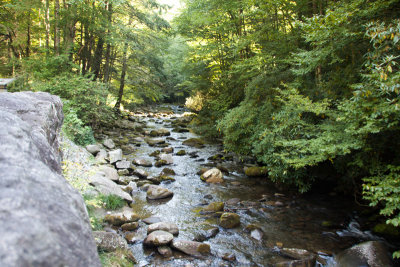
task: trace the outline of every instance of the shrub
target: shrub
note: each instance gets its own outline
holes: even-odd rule
[[[75,143],[83,146],[89,144],[95,143],[95,139],[93,135],[93,132],[90,126],[84,126],[83,121],[79,118],[75,109],[69,106],[68,101],[64,101],[64,108],[63,108],[65,116],[64,120],[63,129],[64,133]]]
[[[32,84],[32,88],[36,91],[44,91],[59,96],[64,100],[68,100],[68,108],[73,109],[77,117],[82,121],[83,125],[89,125],[95,128],[99,126],[104,121],[108,121],[114,118],[112,110],[107,104],[108,86],[100,82],[94,81],[89,77],[68,73],[64,73],[57,76],[53,77],[43,82],[41,81],[37,81]]]

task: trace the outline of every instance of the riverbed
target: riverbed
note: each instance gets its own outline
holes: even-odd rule
[[[164,182],[160,184],[174,193],[172,198],[155,201],[149,201],[144,190],[139,189],[133,193],[133,202],[131,206],[140,218],[157,217],[163,221],[175,223],[179,228],[179,238],[186,240],[197,240],[206,230],[214,227],[220,229],[216,236],[200,240],[211,246],[211,254],[203,257],[192,257],[174,250],[172,257],[166,258],[160,255],[155,249],[143,247],[143,241],[147,235],[147,225],[142,221],[130,246],[140,266],[271,266],[296,259],[283,252],[288,249],[305,250],[316,256],[315,266],[333,266],[333,255],[355,244],[375,237],[361,231],[357,221],[356,208],[350,199],[335,197],[328,194],[314,194],[310,196],[304,196],[279,190],[264,177],[247,177],[242,170],[251,164],[230,153],[225,153],[220,142],[207,141],[203,146],[196,147],[184,145],[183,142],[191,138],[201,138],[188,129],[182,122],[187,114],[183,108],[174,106],[170,109],[174,112],[160,113],[137,112],[134,117],[137,122],[144,126],[144,135],[139,135],[135,132],[123,131],[112,137],[114,140],[135,139],[135,150],[124,155],[130,161],[140,158],[155,163],[154,151],[160,151],[166,147],[174,149],[169,155],[174,163],[160,167],[139,167],[152,176],[158,176],[165,166],[175,171],[174,182]],[[219,214],[205,214],[200,211],[210,202],[224,202],[224,211],[237,213],[240,217],[240,226],[232,229],[225,229],[219,226]],[[220,184],[210,184],[201,180],[199,173],[200,169],[217,167],[223,171],[224,182]],[[165,139],[165,144],[153,146],[145,142],[152,130],[162,129],[168,129],[169,134],[160,138]],[[186,155],[178,155],[178,151],[184,150]]]

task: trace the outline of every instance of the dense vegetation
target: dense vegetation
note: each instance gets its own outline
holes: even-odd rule
[[[169,9],[153,0],[140,1],[132,0],[53,0],[7,0],[0,3],[0,44],[1,76],[18,76],[13,90],[43,90],[59,95],[65,100],[66,127],[78,143],[93,142],[92,129],[105,124],[115,116],[111,109],[131,108],[138,104],[156,101],[181,101],[191,94],[185,103],[199,114],[195,121],[197,131],[212,137],[223,137],[225,150],[255,157],[259,164],[267,166],[270,179],[278,183],[294,186],[303,193],[322,182],[335,185],[338,191],[354,193],[356,200],[364,199],[381,208],[381,213],[388,218],[387,223],[397,227],[400,223],[400,197],[399,190],[400,161],[399,122],[400,0],[348,0],[344,1],[310,0],[285,1],[281,0],[186,0],[184,9],[171,26],[159,15]]]
[[[186,59],[188,74],[184,84],[193,90],[193,96],[187,103],[199,112],[197,129],[211,136],[222,136],[226,150],[255,157],[259,163],[268,167],[270,178],[278,183],[291,184],[304,193],[317,183],[333,184],[343,192],[354,193],[357,200],[361,200],[361,193],[373,205],[381,205],[381,213],[389,217],[388,223],[398,226],[400,222],[399,165],[399,113],[400,2],[388,0],[363,1],[359,0],[338,1],[306,0],[290,1],[276,0],[272,1],[246,0],[237,1],[195,0],[186,2],[186,7],[175,23],[178,32],[190,41],[191,48]]]
[[[66,127],[77,142],[82,144],[91,142],[93,139],[90,127],[95,128],[113,119],[112,107],[118,112],[122,107],[129,108],[137,104],[165,100],[175,100],[175,96],[169,88],[173,85],[168,83],[170,70],[165,70],[162,62],[168,48],[166,32],[170,26],[160,15],[169,8],[154,1],[114,0],[105,1],[91,0],[8,0],[0,2],[0,77],[19,77],[10,90],[25,90],[46,91],[60,96],[65,101]]]

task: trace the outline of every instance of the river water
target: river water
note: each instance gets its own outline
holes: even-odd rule
[[[171,131],[171,136],[163,137],[174,150],[172,165],[166,166],[176,171],[175,182],[160,185],[174,192],[174,196],[168,200],[148,202],[146,198],[146,192],[139,190],[134,194],[134,211],[142,218],[153,216],[160,217],[163,221],[176,223],[180,230],[179,239],[192,240],[201,232],[211,226],[218,226],[217,216],[203,215],[199,212],[206,203],[218,201],[225,202],[225,210],[233,211],[240,215],[241,225],[234,229],[225,229],[219,227],[220,232],[214,237],[204,242],[211,246],[211,255],[201,259],[190,257],[174,251],[174,256],[169,259],[163,258],[156,250],[144,248],[142,242],[146,236],[146,228],[143,222],[136,234],[136,242],[130,245],[134,255],[140,266],[184,266],[188,264],[195,266],[272,266],[277,263],[290,260],[280,253],[282,248],[290,248],[305,249],[318,255],[316,266],[327,266],[332,260],[331,255],[363,240],[362,235],[345,234],[348,223],[356,218],[351,201],[334,199],[328,195],[301,196],[279,191],[264,178],[248,178],[243,173],[244,164],[235,159],[216,162],[208,159],[214,155],[223,153],[221,144],[215,143],[207,143],[204,148],[194,148],[181,144],[184,140],[198,136],[190,132],[179,133],[172,131],[175,126],[171,123],[183,115],[183,110],[177,107],[173,107],[175,114],[160,116],[149,116],[145,114],[136,114],[139,121],[146,124],[146,130],[165,128]],[[206,166],[215,166],[220,164],[229,170],[229,174],[224,174],[225,183],[221,184],[208,184],[200,180],[198,171]],[[162,148],[149,146],[143,141],[134,153],[126,157],[132,160],[139,157],[155,161],[149,154]],[[245,228],[248,224],[254,224],[262,231],[262,237],[258,234],[253,237]],[[158,176],[163,168],[153,167],[144,168],[153,176]],[[231,262],[221,259],[226,254],[234,254],[237,260]],[[184,150],[188,153],[184,156],[175,155],[178,150]],[[124,132],[119,138],[132,137],[132,133]],[[199,157],[190,157],[189,153],[196,153]],[[232,205],[226,204],[229,199]]]

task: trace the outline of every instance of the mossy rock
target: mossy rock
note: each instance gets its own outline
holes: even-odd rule
[[[174,182],[175,180],[174,178],[166,175],[160,175],[158,178],[160,182]]]
[[[209,254],[211,250],[210,249],[210,245],[208,244],[202,243],[204,244],[200,244],[197,249],[197,253],[198,252],[202,254]]]
[[[130,223],[126,223],[121,226],[121,229],[124,231],[131,231],[136,230],[139,226],[138,222],[132,222]]]
[[[175,171],[172,169],[168,168],[164,168],[161,173],[161,175],[176,175]]]
[[[240,217],[238,214],[232,213],[223,213],[220,218],[220,220],[219,225],[224,228],[229,229],[237,227],[240,225]]]
[[[137,181],[136,183],[138,187],[141,187],[145,185],[146,184],[154,184],[152,181],[148,180],[139,180],[141,181]]]
[[[149,154],[149,156],[154,157],[158,157],[156,156],[160,155],[161,151],[157,150],[155,150],[155,151]]]
[[[149,135],[152,137],[157,137],[158,136],[158,132],[156,130],[152,130]]]
[[[258,177],[267,176],[268,174],[268,169],[266,167],[262,167],[254,166],[255,167],[251,167],[245,168],[245,172],[246,176],[251,177]]]
[[[207,213],[210,212],[214,212],[212,213],[222,211],[224,210],[224,203],[222,202],[213,202],[211,203],[207,206],[205,208],[204,207],[202,211]]]
[[[198,148],[203,148],[205,145],[204,141],[198,138],[191,138],[186,140],[181,144],[185,145]]]
[[[169,164],[168,163],[166,160],[158,160],[155,164],[156,167],[161,167]]]
[[[185,150],[181,150],[177,152],[176,155],[178,156],[182,156],[186,155],[186,151]]]

